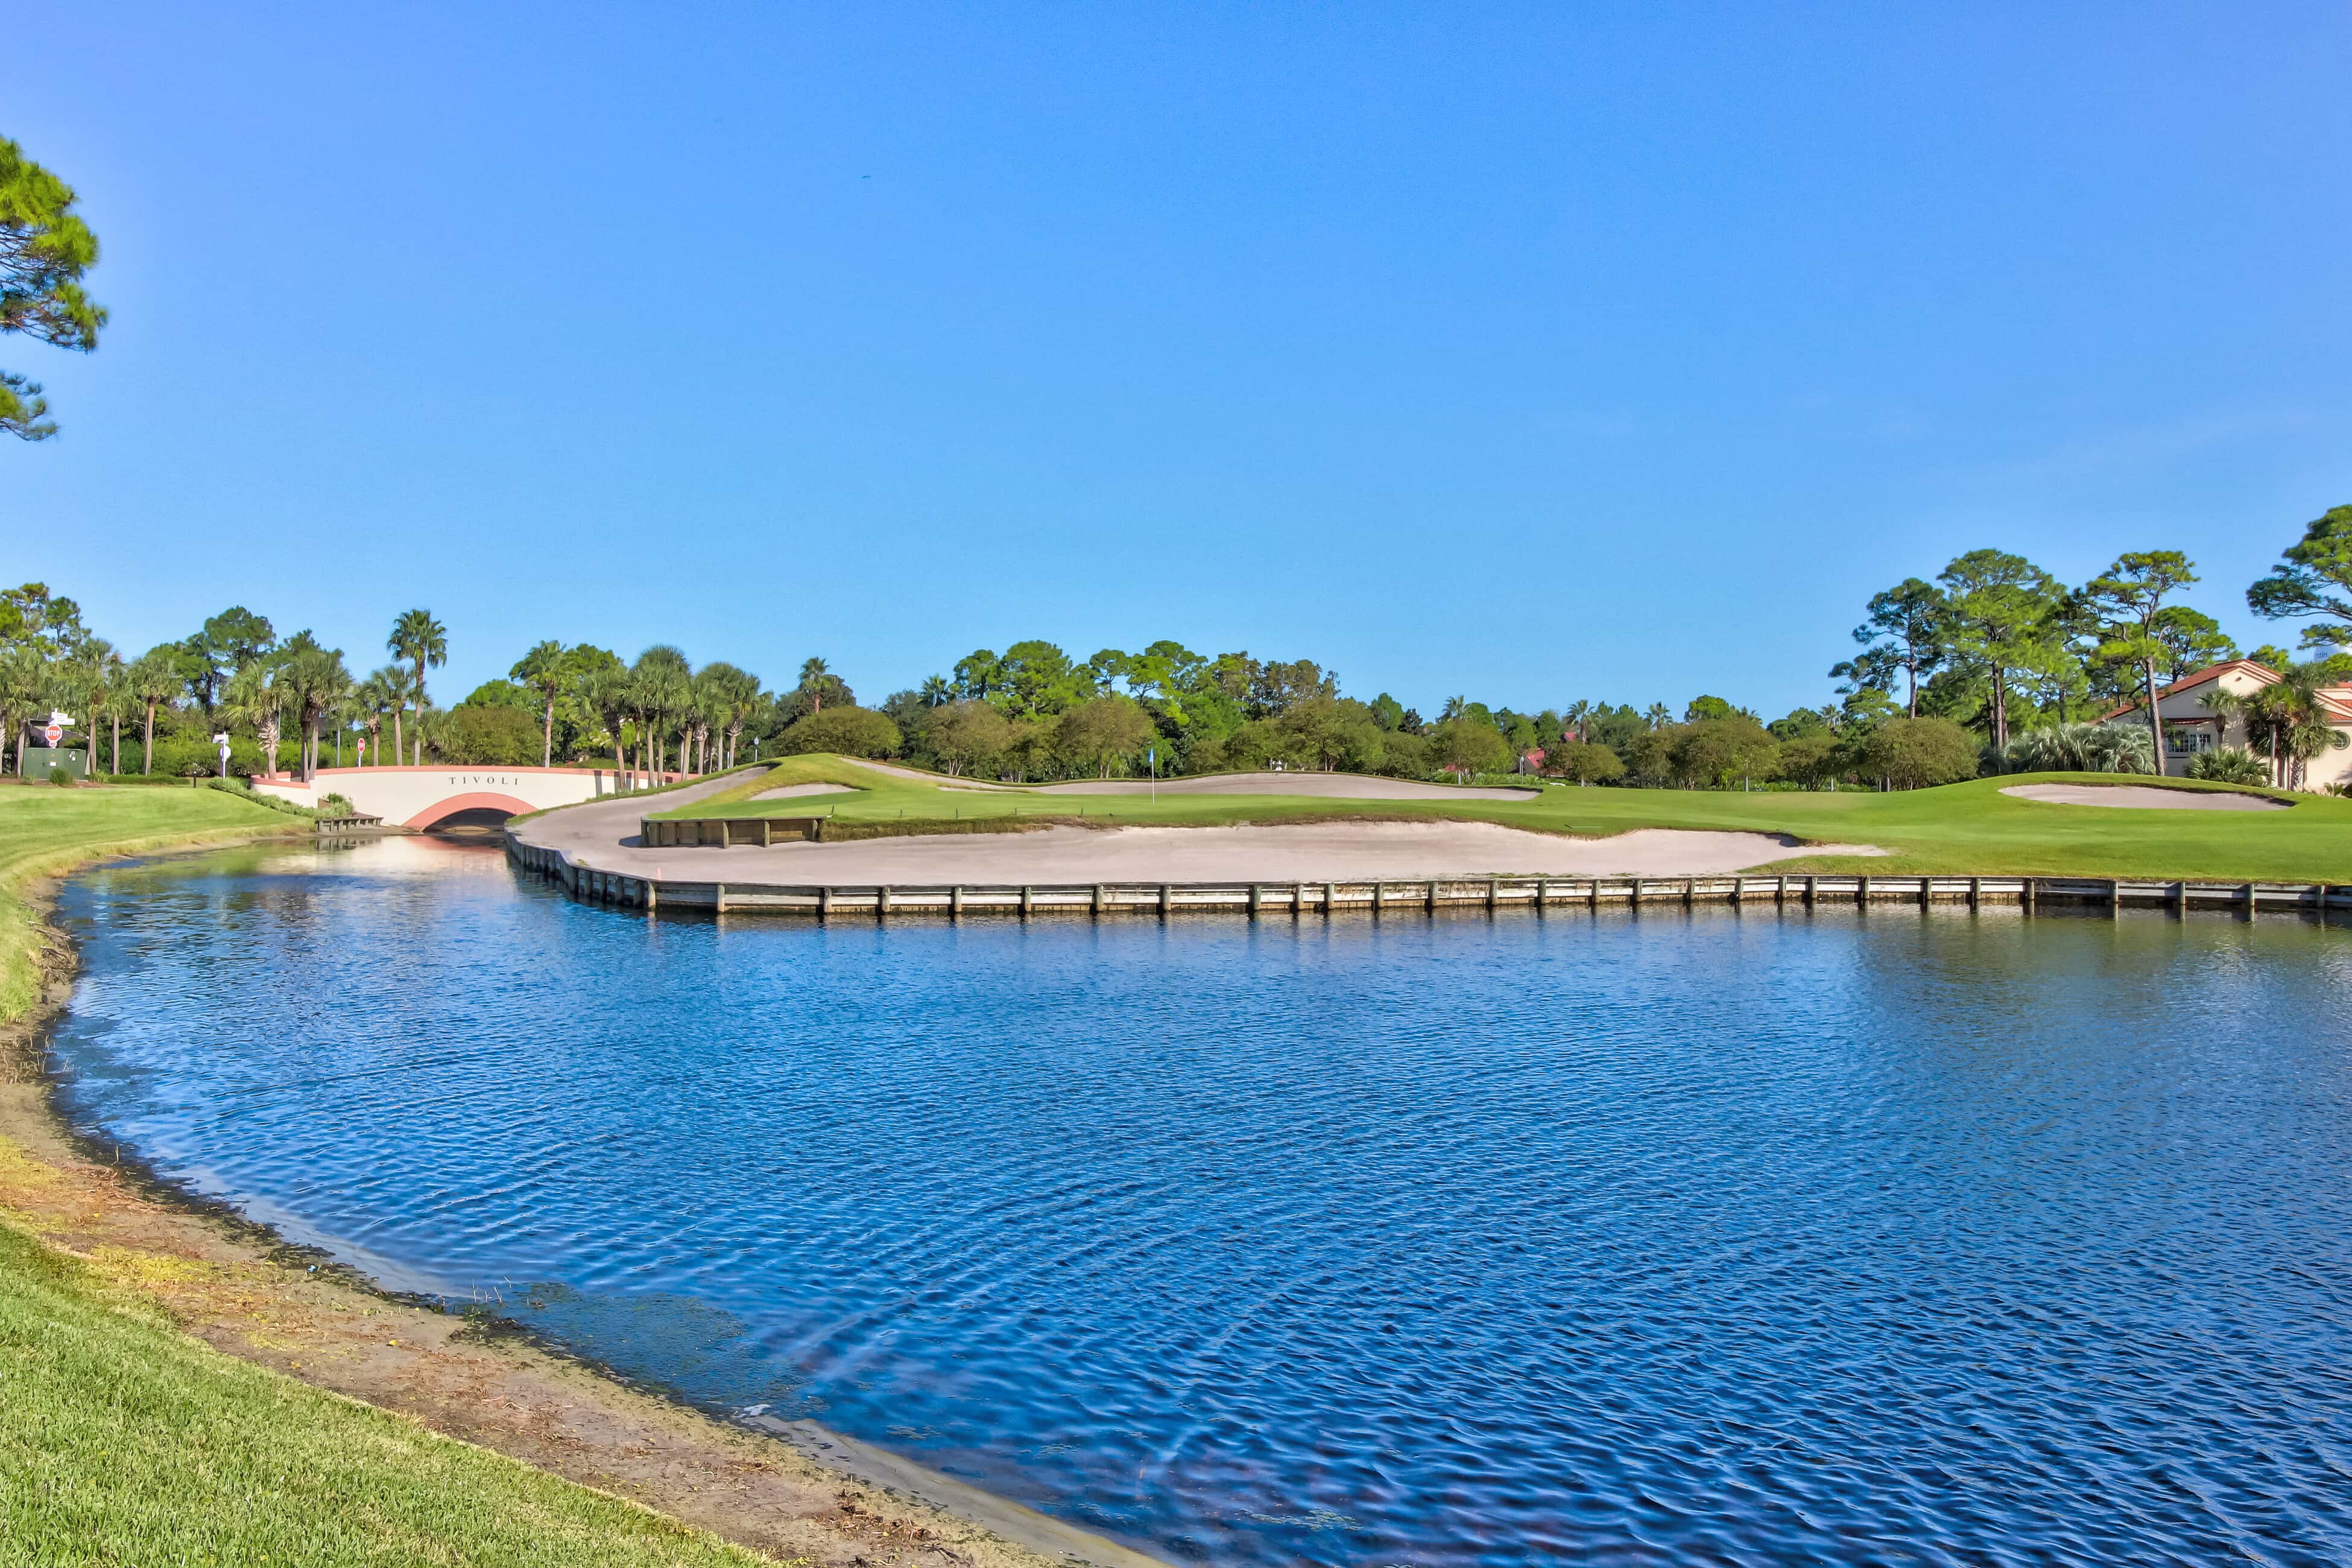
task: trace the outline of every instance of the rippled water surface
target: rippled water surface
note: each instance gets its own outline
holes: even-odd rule
[[[549,1332],[710,1406],[815,1418],[1181,1562],[1470,1564],[1569,1554],[1622,1561],[2352,1561],[2352,932],[2295,921],[1822,911],[1174,923],[813,924],[644,919],[572,904],[481,850],[401,839],[347,852],[245,852],[94,872],[65,900],[88,969],[59,1040],[69,1111],[176,1177],[413,1289],[500,1293]]]

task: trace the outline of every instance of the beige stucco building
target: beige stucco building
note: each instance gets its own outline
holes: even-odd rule
[[[2168,685],[2158,694],[2157,708],[2166,733],[2166,772],[2176,776],[2184,773],[2197,752],[2218,745],[2250,746],[2242,715],[2216,715],[2208,700],[2216,689],[2246,699],[2283,679],[2269,666],[2245,658],[2209,666]],[[2341,740],[2339,747],[2305,763],[2295,786],[2314,793],[2352,779],[2352,686],[2324,687],[2317,696]],[[2142,704],[2134,701],[2104,716],[2108,721],[2145,721]]]

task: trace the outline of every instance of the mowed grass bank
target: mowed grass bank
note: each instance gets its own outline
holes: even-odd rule
[[[180,1331],[139,1294],[10,1226],[0,1224],[0,1561],[67,1564],[750,1564],[765,1561],[649,1511],[221,1353]]]
[[[36,955],[42,937],[35,915],[23,901],[28,884],[94,858],[308,831],[308,822],[218,789],[159,786],[58,789],[46,784],[0,785],[0,1026],[16,1020],[37,1001],[39,984]]]
[[[772,773],[661,815],[680,816],[831,815],[846,824],[1034,818],[1129,826],[1214,826],[1334,821],[1482,821],[1537,831],[1599,837],[1653,827],[1753,831],[1786,835],[1811,844],[1868,844],[1889,853],[1867,862],[1793,854],[1787,869],[1874,869],[1894,874],[1999,874],[2352,883],[2352,800],[2115,775],[2060,773],[2011,775],[1913,792],[1764,793],[1549,787],[1536,800],[1350,801],[1323,797],[1250,795],[1072,796],[1014,789],[975,789],[882,772],[837,756],[785,758]],[[2262,794],[2291,804],[2289,810],[2249,812],[2148,809],[2046,804],[2002,795],[2003,788],[2034,783],[2167,784],[2189,793]],[[838,784],[842,792],[759,801],[760,792],[792,784]]]
[[[97,1255],[88,1263],[30,1235],[22,1216],[0,1208],[0,1562],[69,1564],[746,1564],[766,1561],[647,1510],[225,1354],[178,1331],[154,1299],[123,1281],[157,1259]],[[24,897],[31,881],[103,856],[248,839],[302,828],[282,814],[213,789],[66,789],[0,786],[0,942],[5,966],[0,1024],[19,1028],[40,998],[42,927]],[[27,1165],[27,1157],[0,1137],[0,1160]]]

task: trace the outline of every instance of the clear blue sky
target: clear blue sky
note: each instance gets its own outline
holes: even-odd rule
[[[106,248],[94,285],[115,321],[92,358],[0,340],[0,364],[44,379],[67,428],[54,444],[0,449],[0,576],[49,580],[134,652],[236,601],[377,663],[391,616],[421,603],[452,628],[446,702],[546,637],[737,660],[775,681],[821,652],[871,700],[984,647],[1045,635],[1079,656],[1171,636],[1200,650],[1321,658],[1360,696],[1385,689],[1427,710],[1453,692],[1531,709],[1580,698],[1679,703],[1706,689],[1774,714],[1821,700],[1868,594],[1979,544],[2012,548],[2079,582],[2126,548],[2185,548],[2207,574],[2192,598],[2248,643],[2293,637],[2246,615],[2242,592],[2312,516],[2351,497],[2352,13],[2342,6],[1706,6],[137,5],[81,3],[46,14],[40,47],[0,58],[0,130],[77,184]]]

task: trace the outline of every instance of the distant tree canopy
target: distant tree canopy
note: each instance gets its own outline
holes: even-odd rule
[[[0,333],[17,333],[66,350],[86,353],[95,349],[107,313],[89,297],[82,285],[84,275],[99,259],[98,238],[75,210],[77,197],[70,185],[26,156],[16,142],[0,137]],[[18,374],[0,371],[0,430],[26,440],[42,440],[57,434],[41,385]]]
[[[823,657],[804,659],[781,693],[724,660],[695,667],[680,647],[656,644],[630,664],[606,649],[546,638],[521,647],[506,677],[482,681],[456,710],[436,710],[423,679],[450,651],[448,629],[423,608],[400,615],[385,645],[394,661],[356,680],[305,632],[280,639],[268,617],[232,605],[184,637],[94,675],[110,650],[84,626],[75,602],[32,583],[0,595],[0,719],[56,701],[121,710],[158,766],[209,767],[214,729],[235,730],[234,755],[263,765],[292,736],[314,757],[319,737],[366,739],[370,756],[520,763],[537,758],[655,771],[711,772],[753,756],[816,751],[898,758],[949,773],[1022,781],[1280,768],[1465,778],[1528,767],[1558,780],[1692,789],[1916,787],[2071,758],[2116,772],[2154,769],[2159,733],[2146,719],[2147,692],[2238,652],[2216,619],[2184,601],[2196,570],[2178,551],[2126,552],[2093,582],[2071,588],[2021,556],[1985,548],[1870,597],[1854,657],[1835,666],[1836,699],[1770,721],[1714,691],[1678,704],[1576,700],[1530,712],[1454,695],[1433,724],[1388,691],[1360,701],[1319,661],[1196,651],[1170,639],[1078,657],[1042,637],[978,650],[867,709]],[[2352,507],[2337,507],[2309,524],[2248,599],[2263,613],[2309,621],[2306,662],[2267,644],[2248,655],[2287,678],[2245,718],[2273,777],[2298,778],[2306,750],[2335,743],[2326,687],[2352,682],[2352,655],[2326,640],[2352,631]]]
[[[878,759],[896,755],[903,740],[898,727],[886,714],[857,707],[828,707],[794,721],[782,735],[779,750],[788,754],[827,752],[848,756]]]

